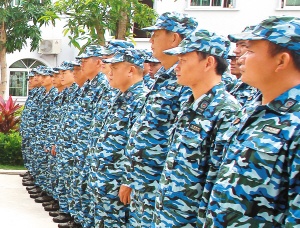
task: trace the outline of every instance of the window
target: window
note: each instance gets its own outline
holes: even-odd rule
[[[300,8],[300,0],[281,0],[281,8],[289,8],[287,9],[292,8]]]
[[[196,6],[197,7],[211,7],[228,8],[234,8],[235,4],[235,0],[190,0],[190,6],[192,7]]]
[[[44,65],[44,64],[36,60],[32,59],[23,59],[13,63],[9,68],[9,95],[14,96],[27,96],[28,87],[27,84],[27,76],[29,71],[33,68],[39,65]]]

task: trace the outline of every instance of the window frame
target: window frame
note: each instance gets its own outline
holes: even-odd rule
[[[286,4],[287,0],[280,0],[280,5],[281,7],[280,8],[284,10],[300,10],[300,4],[299,2],[299,6],[287,6]]]
[[[225,0],[221,0],[221,6],[212,6],[211,3],[212,5],[212,0],[208,0],[210,1],[210,5],[208,6],[202,6],[192,5],[191,2],[193,0],[188,0],[187,3],[187,8],[190,9],[197,9],[201,10],[205,9],[214,10],[229,10],[236,9],[236,0],[231,0],[232,4],[232,6],[230,7],[223,7],[224,3],[224,1],[227,1]]]

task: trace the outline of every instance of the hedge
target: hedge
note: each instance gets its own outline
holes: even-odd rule
[[[20,135],[19,132],[13,132],[8,134],[0,133],[0,164],[9,165],[23,165],[23,163],[21,145],[22,140]]]

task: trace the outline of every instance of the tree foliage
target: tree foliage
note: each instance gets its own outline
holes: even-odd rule
[[[6,53],[12,53],[17,50],[20,51],[23,47],[27,45],[27,41],[30,40],[30,50],[32,51],[37,49],[39,45],[41,38],[41,34],[40,27],[49,23],[55,23],[57,17],[53,16],[51,21],[40,20],[40,18],[53,10],[52,7],[51,0],[46,0],[42,1],[38,0],[29,0],[25,1],[21,0],[19,1],[19,5],[13,5],[13,0],[0,0],[0,22],[5,33],[6,33],[6,37],[5,44],[1,43],[6,47]]]
[[[147,26],[153,23],[153,20],[157,17],[153,9],[142,3],[138,0],[59,0],[54,5],[56,14],[66,15],[67,21],[64,32],[70,38],[70,43],[79,49],[81,49],[80,43],[85,43],[85,46],[94,43],[101,44],[105,44],[105,31],[110,31],[116,34],[121,30],[119,22],[126,22],[125,35],[129,36],[133,23],[137,23],[141,26]],[[48,18],[42,18],[45,19],[51,19],[50,15]],[[124,12],[126,13],[126,17],[124,17]],[[121,39],[126,37],[117,37]]]

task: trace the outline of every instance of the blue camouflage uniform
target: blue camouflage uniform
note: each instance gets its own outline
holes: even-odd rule
[[[155,207],[153,226],[158,227],[195,227],[199,210],[200,201],[207,202],[212,185],[216,177],[217,173],[222,157],[222,150],[225,143],[223,139],[223,134],[228,128],[235,114],[240,107],[239,103],[229,93],[225,91],[225,84],[221,81],[195,101],[193,95],[183,106],[178,115],[170,142],[170,147],[163,172],[159,184]],[[230,41],[206,30],[198,30],[182,41],[178,47],[165,51],[166,54],[173,55],[183,54],[195,51],[201,52],[226,59],[230,45]]]
[[[207,213],[202,214],[201,224],[206,227],[299,227],[300,221],[300,215],[299,211],[300,205],[300,149],[299,145],[300,125],[300,85],[296,85],[275,98],[270,102],[264,105],[262,103],[254,109],[247,106],[237,114],[237,117],[223,138],[229,142],[225,147],[225,156],[221,165],[217,179],[212,191]],[[235,38],[250,40],[259,40],[264,39],[293,51],[296,55],[300,55],[300,48],[298,40],[300,36],[300,19],[286,16],[272,17],[263,21],[250,33],[231,36]],[[262,97],[260,95],[256,100],[261,101]]]
[[[118,193],[122,176],[124,172],[124,163],[125,157],[124,150],[128,140],[129,132],[136,119],[139,115],[144,103],[143,81],[142,80],[130,86],[127,91],[118,93],[106,118],[104,126],[97,143],[97,150],[95,156],[96,161],[98,163],[95,168],[95,179],[94,202],[100,206],[96,208],[97,212],[95,215],[96,219],[95,223],[95,227],[126,227],[126,213],[129,209],[119,200]],[[102,60],[106,63],[129,62],[142,69],[144,60],[142,54],[133,49],[128,49],[124,52],[117,53],[113,58]]]
[[[35,130],[35,152],[34,150],[35,157],[35,161],[37,169],[37,175],[35,181],[38,186],[42,187],[43,190],[49,193],[47,186],[48,176],[49,178],[48,165],[48,161],[50,154],[45,151],[47,144],[47,140],[48,130],[50,118],[49,114],[53,106],[53,101],[57,94],[57,89],[53,87],[47,92],[45,90],[44,93],[39,101],[39,107],[37,111],[37,122]],[[51,68],[44,68],[40,75],[52,76]]]
[[[98,161],[97,161],[94,156],[98,149],[97,146],[97,142],[101,133],[103,129],[104,125],[106,119],[112,103],[118,91],[117,89],[111,88],[107,80],[105,80],[105,84],[102,85],[103,89],[102,95],[97,98],[93,112],[93,118],[91,122],[89,134],[89,140],[88,147],[83,169],[84,175],[84,185],[86,185],[86,189],[83,191],[81,205],[82,203],[82,211],[80,215],[81,217],[83,227],[93,227],[95,222],[96,215],[95,214],[97,210],[95,203],[93,199],[95,198],[93,192],[94,191],[95,173],[92,169],[92,164],[96,165]],[[134,47],[133,43],[128,41],[120,40],[110,40],[106,46],[100,50],[100,56],[108,56],[113,54],[118,51],[123,52],[125,49]]]
[[[183,101],[186,101],[191,93],[189,88],[178,85],[174,69],[176,65],[170,68],[165,70],[162,74],[158,75],[151,91],[146,96],[146,102],[140,116],[132,127],[125,153],[127,157],[126,166],[127,175],[124,175],[124,179],[122,184],[134,189],[131,194],[130,217],[130,227],[147,227],[151,224],[155,201],[155,195],[168,150],[169,129],[173,126],[174,121],[179,111]],[[168,12],[161,15],[157,20],[155,25],[151,27],[145,28],[145,30],[152,31],[162,29],[175,32],[186,36],[192,32],[196,27],[198,23],[192,18],[185,14],[173,13]]]
[[[38,88],[33,88],[28,92],[28,96],[26,101],[24,105],[24,108],[22,112],[20,124],[20,134],[22,138],[22,154],[24,166],[30,173],[30,160],[29,162],[30,152],[29,144],[30,138],[28,132],[28,120],[30,113],[30,108],[33,102],[34,97],[37,95]],[[28,77],[34,77],[34,73],[31,71],[30,73],[29,71]]]

